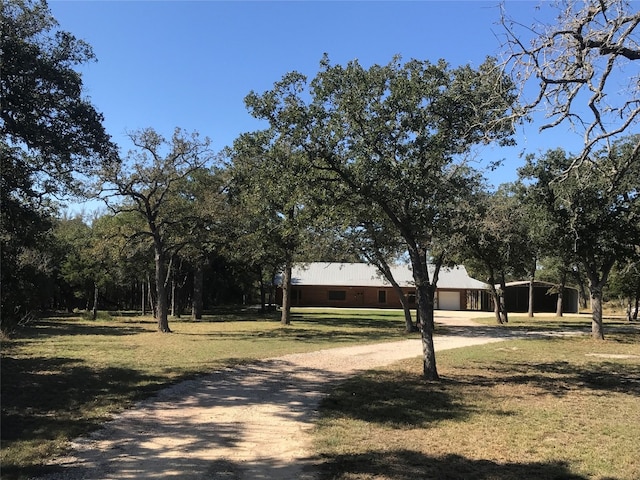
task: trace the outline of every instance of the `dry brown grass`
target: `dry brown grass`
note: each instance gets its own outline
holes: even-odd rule
[[[318,451],[324,459],[324,477],[338,480],[473,479],[603,479],[636,480],[640,477],[640,446],[637,441],[640,422],[640,338],[637,334],[611,335],[607,343],[581,338],[515,341],[441,352],[438,358],[443,381],[436,383],[422,381],[419,361],[404,361],[389,369],[369,373],[346,382],[325,400],[316,438]],[[626,358],[609,358],[619,354],[630,355]]]

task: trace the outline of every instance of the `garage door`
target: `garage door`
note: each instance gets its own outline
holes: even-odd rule
[[[456,291],[438,291],[438,309],[443,310],[460,310],[460,293]]]

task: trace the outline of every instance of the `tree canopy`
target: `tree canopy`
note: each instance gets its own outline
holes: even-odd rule
[[[530,158],[527,165],[522,171],[522,176],[532,182],[529,188],[534,190],[561,233],[557,236],[559,247],[571,241],[574,254],[588,278],[592,305],[592,333],[595,338],[604,339],[602,319],[602,293],[615,262],[622,262],[634,256],[640,241],[640,194],[638,180],[640,173],[640,158],[633,157],[640,136],[634,135],[615,141],[612,149],[605,149],[592,156],[589,163],[571,168],[568,176],[560,181],[556,177],[574,163],[574,158],[560,150],[549,151],[536,160]],[[611,176],[607,173],[623,170],[624,174]],[[555,181],[547,178],[555,175]]]
[[[494,59],[489,59],[477,69],[465,66],[452,69],[444,60],[434,64],[427,61],[411,60],[403,64],[398,56],[385,66],[374,65],[367,69],[354,60],[344,66],[331,64],[326,55],[321,61],[319,74],[310,82],[298,72],[289,73],[270,90],[262,94],[251,93],[246,100],[252,115],[269,121],[276,135],[306,154],[311,166],[320,173],[315,179],[323,183],[322,172],[326,172],[325,189],[346,188],[355,200],[364,205],[375,202],[400,235],[411,260],[419,309],[423,324],[424,364],[425,377],[438,379],[433,346],[433,304],[438,267],[434,278],[429,278],[427,259],[436,239],[445,238],[456,214],[456,200],[466,192],[474,178],[463,160],[474,145],[495,141],[504,145],[510,141],[513,125],[505,118],[514,100],[511,82],[502,75]],[[436,266],[443,264],[441,256]]]
[[[104,163],[117,163],[117,152],[102,124],[103,117],[82,94],[82,77],[74,68],[95,58],[90,47],[67,32],[58,30],[45,1],[18,0],[0,3],[1,55],[0,96],[0,145],[2,166],[0,174],[0,192],[2,224],[2,329],[6,329],[34,306],[30,299],[38,266],[25,262],[44,245],[46,233],[51,225],[49,219],[56,207],[53,196],[67,192],[80,193],[83,183],[76,181],[79,175],[91,173],[94,166]]]

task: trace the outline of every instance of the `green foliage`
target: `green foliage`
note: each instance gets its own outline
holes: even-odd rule
[[[92,160],[116,160],[115,149],[102,125],[103,118],[86,99],[82,98],[82,77],[74,68],[95,59],[89,45],[70,34],[56,29],[58,23],[52,18],[45,1],[20,0],[3,2],[0,12],[2,17],[2,50],[3,60],[1,81],[3,98],[0,131],[4,140],[9,144],[24,146],[39,154],[30,159],[29,172],[40,172],[39,178],[45,181],[37,185],[45,192],[53,191],[63,185],[69,187],[75,170],[88,168]]]
[[[273,90],[260,96],[252,92],[245,100],[254,116],[267,119],[281,137],[306,153],[314,168],[335,173],[327,179],[326,187],[331,190],[341,187],[335,181],[335,174],[342,181],[344,189],[364,205],[372,203],[379,205],[394,225],[412,240],[429,241],[435,234],[445,230],[457,198],[469,185],[469,171],[455,161],[457,156],[467,154],[472,145],[490,141],[508,142],[512,129],[500,118],[512,102],[509,82],[498,73],[490,59],[476,71],[466,67],[451,70],[443,60],[435,65],[414,60],[402,65],[398,57],[386,66],[375,65],[366,71],[356,60],[345,66],[331,66],[326,56],[321,63],[321,72],[309,83],[310,102],[301,92],[306,89],[306,78],[291,72]]]
[[[50,256],[47,243],[50,215],[55,208],[50,195],[68,191],[78,193],[80,185],[74,181],[74,175],[93,173],[93,165],[117,162],[116,150],[102,126],[102,117],[82,95],[82,78],[74,68],[93,59],[93,53],[87,44],[74,38],[71,34],[58,30],[45,1],[11,0],[0,3],[0,21],[2,40],[2,74],[0,80],[2,103],[0,110],[0,146],[2,162],[0,192],[2,207],[1,247],[2,253],[2,331],[11,330],[18,320],[32,310],[40,308],[38,292],[41,288],[41,278],[47,274],[44,259]]]
[[[616,262],[624,263],[636,254],[640,239],[640,194],[637,180],[640,175],[640,156],[638,152],[640,136],[632,135],[613,142],[610,148],[596,153],[586,162],[576,164],[575,159],[561,150],[548,151],[538,159],[530,158],[520,173],[522,177],[531,182],[528,188],[533,196],[544,207],[551,239],[556,239],[557,255],[568,262],[574,259],[585,273],[589,280],[591,296],[596,303],[594,307],[594,336],[603,337],[601,303],[603,289],[607,283],[610,272]]]

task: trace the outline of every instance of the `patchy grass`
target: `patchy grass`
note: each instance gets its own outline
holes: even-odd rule
[[[587,313],[577,314],[568,314],[561,317],[557,317],[552,314],[536,313],[533,318],[526,316],[526,314],[509,314],[509,320],[508,324],[498,325],[494,316],[489,316],[483,315],[473,320],[484,325],[493,326],[499,326],[500,328],[519,329],[529,331],[537,331],[560,330],[580,332],[590,332],[592,323],[591,315]],[[618,330],[632,328],[639,324],[636,322],[629,323],[623,318],[619,316],[609,315],[603,315],[603,322],[605,338],[609,332]]]
[[[594,341],[587,337],[552,338],[540,340],[519,340],[439,352],[438,359],[442,382],[427,382],[421,378],[421,360],[406,361],[356,377],[340,385],[321,404],[321,417],[314,436],[317,452],[323,460],[323,478],[336,480],[491,479],[601,479],[634,480],[640,478],[640,449],[637,438],[640,419],[640,333],[611,334],[606,342]]]
[[[112,415],[169,384],[223,367],[257,359],[356,343],[369,343],[405,337],[402,312],[332,311],[294,311],[292,325],[282,327],[277,313],[262,315],[255,311],[240,311],[227,309],[205,317],[202,321],[170,320],[173,334],[161,334],[156,331],[156,323],[152,318],[128,316],[115,312],[100,315],[95,322],[78,316],[61,316],[44,319],[19,332],[15,337],[2,340],[1,384],[2,392],[2,446],[0,459],[3,479],[27,478],[48,458],[62,451],[69,440],[95,429]]]

